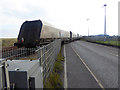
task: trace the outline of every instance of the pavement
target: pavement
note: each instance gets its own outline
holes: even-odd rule
[[[82,41],[76,41],[65,45],[66,58],[66,62],[67,86],[69,88],[103,88],[118,88],[118,49],[113,47],[110,47],[93,43]]]

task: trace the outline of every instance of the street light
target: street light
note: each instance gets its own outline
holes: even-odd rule
[[[89,21],[90,19],[89,18],[87,19],[88,23],[88,37],[89,35]]]
[[[104,4],[105,11],[104,22],[104,36],[106,36],[106,6],[108,5]]]
[[[108,5],[104,4],[105,11],[104,22],[104,41],[106,41],[106,6]]]

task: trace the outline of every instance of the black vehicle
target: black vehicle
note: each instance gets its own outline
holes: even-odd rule
[[[16,46],[20,47],[24,46],[28,48],[32,47],[36,47],[37,44],[38,46],[40,39],[40,35],[42,27],[42,25],[43,25],[41,20],[37,20],[33,21],[25,21],[22,25],[20,29],[20,30],[17,40],[18,38],[18,42],[13,45]]]

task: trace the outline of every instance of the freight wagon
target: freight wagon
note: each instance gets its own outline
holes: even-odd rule
[[[21,26],[18,37],[17,40],[18,38],[18,42],[14,44],[15,46],[22,47],[22,46],[29,47],[35,47],[40,44],[41,37],[43,39],[55,38],[53,39],[57,38],[55,39],[60,38],[71,38],[70,36],[70,32],[58,29],[46,23],[41,21],[42,20],[35,20],[33,21],[25,21]],[[72,35],[72,36],[76,37],[76,35],[71,33]]]

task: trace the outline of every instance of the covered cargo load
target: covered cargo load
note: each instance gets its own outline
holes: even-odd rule
[[[25,21],[22,25],[20,29],[19,35],[18,36],[18,40],[19,44],[24,45],[22,46],[27,46],[31,47],[35,45],[39,42],[40,38],[41,28],[42,30],[42,25],[43,25],[41,20],[37,20],[33,21]]]

